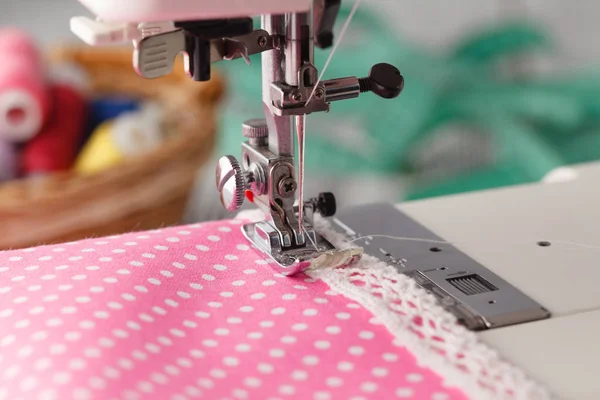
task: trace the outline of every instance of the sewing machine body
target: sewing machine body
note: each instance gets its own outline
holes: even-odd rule
[[[401,204],[397,208],[460,250],[546,308],[551,313],[551,318],[501,328],[479,331],[480,337],[507,358],[562,398],[575,399],[600,399],[600,381],[597,376],[600,347],[598,340],[600,336],[600,262],[600,231],[598,227],[600,192],[597,185],[600,168],[599,163],[574,167],[553,176],[566,176],[568,180],[525,185],[475,193],[444,197]],[[592,247],[570,245],[566,242],[591,245]],[[549,242],[550,246],[540,246],[538,242]],[[435,253],[443,258],[444,252]]]
[[[98,22],[82,16],[71,20],[72,30],[90,45],[132,41],[134,45],[133,64],[139,75],[151,79],[170,74],[177,56],[183,52],[185,68],[190,78],[199,81],[210,80],[212,62],[242,58],[250,65],[249,55],[260,53],[262,58],[263,108],[265,118],[247,121],[241,128],[247,142],[242,143],[241,162],[234,156],[224,156],[217,162],[216,181],[222,204],[228,211],[236,211],[247,198],[265,213],[265,220],[245,226],[243,231],[249,241],[273,259],[283,275],[289,275],[322,266],[323,261],[349,263],[358,261],[361,255],[355,251],[351,254],[335,248],[312,227],[312,217],[315,212],[330,217],[336,210],[335,199],[331,193],[321,193],[318,198],[305,200],[303,194],[303,143],[306,115],[318,112],[329,112],[331,102],[355,98],[362,93],[371,92],[385,99],[397,98],[405,83],[399,70],[388,64],[375,64],[366,78],[347,77],[322,81],[314,64],[314,47],[327,48],[333,45],[333,29],[341,4],[341,0],[227,1],[218,2],[179,0],[143,2],[134,0],[125,7],[115,7],[114,1],[82,0],[99,18]],[[255,29],[250,15],[261,14],[261,29]],[[299,152],[298,166],[294,160],[296,140]]]
[[[153,78],[170,73],[175,55],[185,52],[188,72],[193,79],[200,81],[210,79],[210,63],[262,53],[263,97],[264,119],[249,121],[242,128],[247,141],[242,144],[241,163],[229,155],[218,162],[217,181],[223,205],[231,211],[238,209],[247,196],[265,213],[265,221],[244,227],[244,232],[251,242],[274,259],[283,273],[299,272],[324,256],[330,257],[336,250],[313,230],[310,216],[317,211],[330,215],[335,208],[327,196],[296,204],[297,180],[294,157],[294,130],[303,132],[303,117],[314,112],[328,111],[331,102],[358,97],[361,92],[372,91],[384,98],[395,98],[403,88],[403,80],[398,70],[391,66],[375,66],[369,78],[346,77],[317,83],[318,72],[313,63],[313,45],[328,47],[332,45],[332,29],[340,0],[169,0],[161,1],[79,0],[108,24],[82,19],[72,21],[73,30],[87,42],[93,44],[134,41],[135,47],[134,65],[141,76]],[[600,346],[596,342],[600,328],[600,304],[598,250],[562,245],[557,242],[600,243],[595,215],[600,199],[600,191],[595,189],[600,166],[584,166],[577,170],[577,178],[568,182],[528,185],[493,191],[434,199],[399,205],[398,209],[438,237],[453,243],[455,248],[487,271],[488,281],[494,280],[493,288],[506,282],[503,301],[490,297],[471,309],[478,308],[483,321],[477,328],[503,327],[480,331],[481,338],[561,396],[579,399],[600,397],[600,382],[595,375]],[[495,308],[513,300],[513,293],[519,300],[512,305],[527,312],[505,312],[511,319],[493,318]],[[474,282],[462,282],[453,286],[471,296],[491,296],[496,293],[475,293],[488,286],[469,286]],[[254,30],[246,17],[261,14],[261,29]],[[356,261],[361,254],[340,255],[338,262]],[[439,262],[447,255],[442,251],[428,254]],[[307,217],[303,226],[297,225],[302,210]],[[314,251],[304,247],[315,241],[320,247]]]
[[[121,22],[139,22],[178,21],[253,16],[267,13],[272,14],[282,14],[292,12],[307,12],[310,7],[310,0],[162,0],[129,0],[125,1],[117,0],[78,0],[83,4],[96,16],[104,21]]]

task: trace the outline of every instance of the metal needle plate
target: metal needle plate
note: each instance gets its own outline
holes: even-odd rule
[[[470,329],[479,330],[500,327],[547,318],[551,315],[546,309],[513,286],[450,244],[434,244],[425,242],[396,240],[374,236],[354,242],[364,247],[365,253],[376,257],[387,263],[395,266],[398,271],[412,277],[423,287],[437,297],[441,305],[454,314],[462,324]],[[418,238],[437,241],[444,240],[390,204],[373,204],[342,210],[332,220],[332,226],[339,232],[346,234],[350,239],[371,235]]]

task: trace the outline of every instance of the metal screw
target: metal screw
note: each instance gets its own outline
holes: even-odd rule
[[[322,88],[318,88],[320,89],[317,89],[315,93],[315,97],[318,99],[322,99],[324,96],[324,92]]]
[[[258,40],[258,45],[261,47],[265,47],[267,44],[267,37],[263,36],[261,36]]]
[[[245,181],[247,186],[255,195],[259,196],[263,195],[267,193],[266,180],[265,173],[263,167],[259,164],[252,161],[247,169],[245,177]]]
[[[297,188],[297,184],[295,180],[289,177],[284,179],[280,180],[278,187],[278,191],[281,196],[285,198],[288,198],[292,196],[295,192]]]
[[[293,100],[298,102],[302,100],[302,96],[301,93],[297,92],[293,94],[292,97]]]

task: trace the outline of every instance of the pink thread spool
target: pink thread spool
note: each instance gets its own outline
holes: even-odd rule
[[[13,144],[2,141],[0,141],[0,182],[2,182],[14,179],[17,177],[18,169],[18,154],[16,149]]]
[[[41,132],[24,146],[21,158],[21,172],[27,175],[35,175],[67,170],[71,167],[74,162],[87,119],[87,104],[85,98],[75,89],[66,85],[52,85],[51,90],[53,108],[51,117],[44,126]]]
[[[42,55],[32,39],[25,33],[15,29],[0,29],[0,139],[11,142],[20,143],[30,140],[41,130],[49,115],[51,107],[51,102],[45,79],[45,70]]]

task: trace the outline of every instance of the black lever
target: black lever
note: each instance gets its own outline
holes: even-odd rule
[[[341,5],[341,0],[320,0],[320,4],[316,5],[320,10],[314,10],[319,12],[318,16],[319,20],[315,21],[314,30],[314,34],[315,46],[323,49],[331,47],[333,45],[334,37],[333,30]]]
[[[398,96],[402,91],[404,87],[404,79],[399,70],[392,65],[385,63],[381,63],[373,66],[371,69],[368,77],[359,79],[360,93],[372,92],[381,97],[387,99],[392,99]]]
[[[253,28],[253,22],[251,18],[237,18],[235,19],[224,19],[193,21],[183,21],[175,22],[175,27],[183,29],[186,39],[186,51],[189,55],[190,67],[190,72],[194,81],[205,81],[210,80],[211,74],[211,40],[219,38],[234,37],[252,32]]]
[[[330,217],[335,215],[337,206],[336,205],[336,200],[334,194],[327,192],[318,194],[317,205],[317,209],[320,214],[324,217]]]

